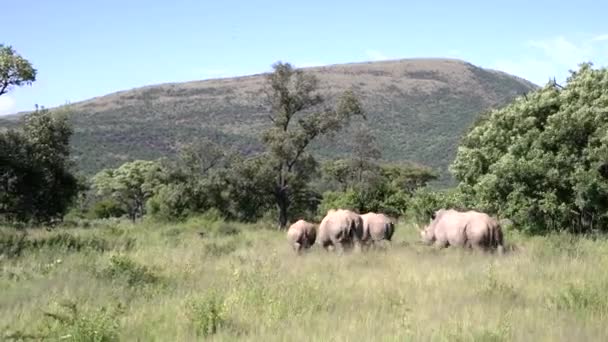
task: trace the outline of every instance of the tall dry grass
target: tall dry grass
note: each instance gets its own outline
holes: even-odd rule
[[[508,232],[507,239],[519,248],[503,257],[447,249],[440,251],[418,244],[415,228],[405,225],[398,226],[391,248],[387,250],[338,256],[315,248],[301,257],[296,257],[287,244],[284,234],[265,228],[263,224],[245,225],[194,219],[184,224],[167,225],[147,222],[136,225],[122,223],[96,229],[35,230],[24,237],[19,253],[5,254],[0,258],[0,327],[3,339],[51,338],[78,341],[190,341],[195,340],[308,341],[421,340],[444,341],[599,341],[608,340],[608,274],[602,271],[608,266],[608,242],[603,238],[580,238],[567,235],[527,238]],[[17,233],[5,228],[0,236],[3,252]]]

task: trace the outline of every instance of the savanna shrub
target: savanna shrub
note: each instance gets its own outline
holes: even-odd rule
[[[119,326],[118,315],[123,312],[120,306],[114,310],[110,310],[104,307],[97,310],[83,311],[78,309],[77,304],[72,302],[67,301],[59,304],[59,309],[55,312],[44,312],[46,319],[42,334],[46,339],[57,340],[64,340],[82,342],[107,342],[118,341]]]
[[[352,188],[345,191],[326,192],[319,207],[319,213],[322,217],[330,209],[349,209],[359,213],[378,212],[397,217],[403,215],[407,207],[410,195],[403,191],[398,189],[391,189],[385,186],[381,186],[371,189],[358,189]]]
[[[126,210],[116,201],[112,199],[104,199],[95,203],[90,210],[89,217],[96,219],[105,219],[113,217],[120,217],[126,214]]]
[[[178,184],[170,184],[162,186],[158,189],[156,194],[147,201],[147,212],[153,216],[156,219],[163,221],[169,221],[182,220],[191,215],[193,211],[192,204],[194,201],[193,195],[191,189],[184,183]]]
[[[47,236],[35,238],[29,238],[27,234],[18,232],[12,232],[2,231],[0,234],[0,254],[9,258],[21,256],[25,250],[36,250],[45,249],[62,252],[78,252],[84,250],[88,250],[98,252],[104,252],[110,248],[110,243],[105,239],[96,236],[86,237],[65,233],[51,233]]]
[[[159,281],[160,279],[151,269],[144,265],[141,265],[132,260],[128,257],[123,255],[114,255],[110,257],[109,264],[100,274],[104,277],[113,280],[125,281],[130,286],[135,286],[155,283]]]
[[[427,223],[431,219],[434,212],[440,209],[454,209],[458,210],[473,209],[475,206],[457,189],[441,190],[431,190],[427,188],[423,188],[415,191],[408,204],[407,216],[411,218],[419,224]]]
[[[190,320],[196,331],[198,336],[206,337],[217,333],[226,323],[226,313],[224,309],[224,298],[218,293],[213,291],[208,293],[200,299],[191,301],[188,305],[188,309]]]

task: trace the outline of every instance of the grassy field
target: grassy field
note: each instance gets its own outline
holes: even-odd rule
[[[204,340],[305,341],[431,340],[437,341],[608,341],[608,241],[603,238],[577,238],[567,235],[527,238],[507,231],[507,240],[518,248],[502,257],[452,250],[435,251],[418,243],[415,228],[399,224],[391,249],[363,254],[353,253],[339,256],[316,249],[297,258],[287,244],[284,234],[265,228],[263,224],[247,225],[219,222],[198,218],[182,224],[96,222],[91,227],[30,230],[26,238],[10,228],[1,229],[0,284],[0,339],[9,340],[39,339],[45,336],[51,340],[80,341],[181,341]]]

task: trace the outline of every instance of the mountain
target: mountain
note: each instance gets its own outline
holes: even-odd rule
[[[447,167],[454,157],[458,140],[482,112],[506,104],[517,96],[537,88],[532,83],[508,74],[478,67],[463,61],[451,59],[406,59],[392,61],[357,63],[306,68],[305,71],[317,75],[321,82],[321,93],[327,96],[329,104],[343,91],[350,88],[360,97],[368,118],[363,124],[368,125],[377,138],[385,159],[391,161],[410,161],[430,166],[441,172],[444,183],[448,181]],[[75,127],[73,146],[78,167],[88,175],[106,167],[114,167],[134,158],[150,159],[173,154],[180,145],[198,137],[208,137],[224,145],[236,148],[246,153],[254,153],[261,150],[258,136],[269,123],[267,110],[263,107],[264,74],[251,76],[155,85],[118,92],[69,105],[72,121]],[[320,158],[332,158],[348,154],[348,130],[329,138],[324,138],[312,147]],[[0,126],[14,125],[14,118],[0,120]]]

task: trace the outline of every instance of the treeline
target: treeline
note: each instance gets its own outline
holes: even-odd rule
[[[275,194],[275,171],[269,155],[263,154],[251,157],[245,157],[236,152],[224,151],[211,141],[203,140],[184,147],[176,160],[161,159],[154,161],[138,160],[126,163],[115,169],[102,170],[88,182],[88,192],[83,193],[79,208],[72,211],[71,215],[83,218],[104,218],[124,215],[135,220],[147,215],[159,220],[172,221],[213,210],[226,219],[247,222],[255,222],[265,217],[274,219],[279,215]],[[336,206],[351,207],[360,211],[380,211],[398,216],[403,215],[413,191],[436,177],[429,169],[412,165],[387,165],[371,160],[343,159],[343,160],[307,165],[308,176],[317,180],[304,184],[293,181],[289,184],[299,191],[289,191],[288,222],[300,218],[314,219],[319,213]]]
[[[114,169],[103,170],[90,179],[76,180],[69,158],[69,139],[72,132],[65,115],[39,110],[27,116],[21,128],[0,132],[0,217],[6,221],[48,222],[62,219],[69,210],[70,217],[102,218],[124,216],[136,220],[146,215],[162,220],[178,220],[211,210],[230,220],[250,222],[273,217],[281,229],[297,218],[313,218],[331,208],[347,208],[361,212],[374,211],[424,222],[439,208],[477,209],[511,220],[517,229],[536,234],[562,230],[583,233],[608,231],[608,69],[592,69],[592,64],[584,64],[569,77],[565,86],[550,81],[545,87],[522,96],[506,107],[483,114],[462,140],[451,169],[459,184],[455,189],[432,191],[426,185],[438,175],[428,168],[409,164],[385,164],[372,134],[363,122],[347,135],[342,128],[353,125],[354,117],[365,117],[365,113],[355,93],[347,90],[331,108],[318,91],[318,79],[280,61],[267,76],[265,102],[271,127],[262,133],[263,153],[243,155],[204,139],[180,147],[176,158],[149,161],[135,160]],[[319,162],[309,151],[312,143],[329,134],[350,146],[349,158]],[[25,70],[21,78],[0,80],[0,84],[20,85],[34,80],[29,65],[11,49],[0,47],[0,57],[5,61],[20,61],[0,64],[5,70],[0,75],[19,75],[19,68]]]

